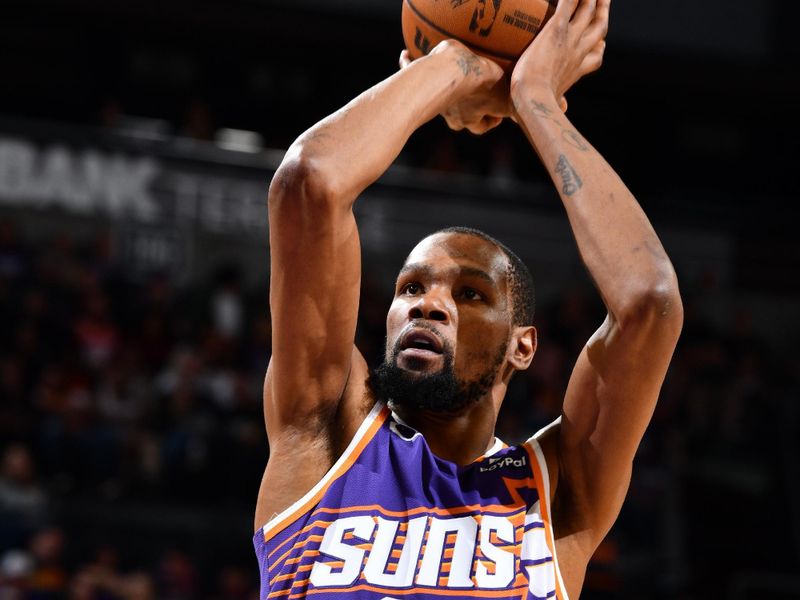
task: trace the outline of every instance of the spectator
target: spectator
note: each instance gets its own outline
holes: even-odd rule
[[[56,600],[64,597],[67,590],[68,574],[63,564],[64,533],[61,529],[54,527],[39,531],[33,537],[30,543],[30,551],[34,561],[34,567],[30,577],[29,590],[27,596],[28,600]]]
[[[21,444],[11,444],[3,453],[0,474],[0,529],[9,539],[17,540],[20,535],[42,525],[46,516],[47,500],[46,494],[37,480],[34,463],[28,448]]]
[[[26,597],[29,579],[33,571],[33,561],[28,553],[18,550],[11,550],[0,557],[0,600],[24,600]]]

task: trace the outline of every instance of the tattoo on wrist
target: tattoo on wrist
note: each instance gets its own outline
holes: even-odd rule
[[[531,100],[531,106],[533,111],[546,118],[549,118],[552,113],[552,109],[545,104],[541,102],[535,100]]]
[[[574,130],[566,129],[562,129],[562,137],[567,143],[581,151],[585,152],[589,150],[589,148],[582,136]]]
[[[531,100],[530,104],[532,116],[548,120],[556,124],[561,129],[562,135],[562,139],[571,146],[583,152],[589,151],[589,146],[585,139],[576,131],[564,126],[561,121],[553,116],[555,109],[542,102],[535,100]]]
[[[562,183],[562,191],[565,195],[570,197],[576,193],[579,189],[583,187],[583,183],[580,177],[565,155],[561,154],[556,165],[555,170],[561,179]]]
[[[461,52],[457,58],[457,63],[465,76],[472,74],[480,76],[482,74],[479,57],[471,53]]]

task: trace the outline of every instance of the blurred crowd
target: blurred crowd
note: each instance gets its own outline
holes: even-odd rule
[[[221,265],[210,280],[179,288],[164,274],[133,278],[120,266],[111,236],[81,239],[63,232],[46,240],[28,239],[9,221],[0,226],[0,599],[256,599],[258,575],[250,544],[251,518],[258,485],[268,454],[260,403],[263,377],[270,354],[271,335],[266,283],[249,290],[235,267]],[[800,388],[800,353],[786,353],[753,333],[745,306],[722,331],[710,325],[701,282],[683,282],[687,322],[654,419],[638,455],[630,494],[619,522],[590,565],[585,598],[708,598],[749,571],[791,572],[800,565],[796,484],[800,463],[797,399]],[[558,415],[566,383],[580,348],[603,319],[602,307],[591,289],[576,287],[539,309],[540,348],[531,370],[514,380],[497,432],[508,442],[520,441]],[[388,293],[373,288],[366,277],[359,339],[369,360],[380,355]],[[205,519],[201,533],[191,533],[191,519]],[[148,526],[136,521],[142,510],[155,517]]]
[[[221,268],[210,288],[177,291],[166,277],[157,274],[143,281],[131,281],[117,263],[112,242],[104,235],[81,245],[68,235],[59,235],[41,245],[27,244],[9,222],[0,226],[0,452],[0,598],[248,598],[257,585],[251,564],[231,566],[222,555],[212,567],[218,574],[200,573],[192,552],[171,547],[170,537],[125,525],[124,506],[145,506],[154,513],[181,514],[184,506],[194,510],[223,506],[235,507],[246,522],[250,520],[254,498],[268,453],[261,411],[261,383],[270,352],[270,328],[263,289],[253,310],[234,269]],[[144,564],[129,572],[121,570],[130,548],[152,555],[154,564]],[[94,501],[104,510],[89,516],[74,513]],[[108,530],[91,534],[85,539],[89,527]],[[219,593],[201,593],[201,584]],[[246,556],[249,535],[241,541]]]

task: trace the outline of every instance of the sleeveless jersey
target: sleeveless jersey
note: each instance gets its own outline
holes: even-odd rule
[[[506,447],[498,440],[490,452],[466,467],[436,457],[422,435],[399,421],[383,403],[377,403],[342,456],[311,491],[256,532],[254,542],[261,575],[261,599],[295,600],[305,598],[363,600],[440,600],[444,598],[549,599],[568,600],[556,559],[549,509],[549,483],[545,459],[535,437],[520,446]]]

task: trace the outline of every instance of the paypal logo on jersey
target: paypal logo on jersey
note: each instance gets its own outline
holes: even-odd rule
[[[350,586],[361,583],[390,588],[427,587],[506,589],[514,583],[517,570],[517,558],[531,552],[541,554],[540,559],[547,560],[551,558],[545,542],[543,528],[526,528],[521,549],[517,547],[515,526],[508,517],[486,514],[481,517],[469,516],[453,518],[440,518],[428,515],[411,518],[403,522],[365,515],[340,518],[327,527],[319,548],[320,556],[313,565],[310,575],[310,583],[317,588]]]
[[[500,468],[511,467],[519,468],[527,466],[528,462],[525,456],[517,458],[510,456],[506,456],[502,457],[496,458],[489,457],[487,466],[482,466],[478,469],[481,473],[494,471]]]

